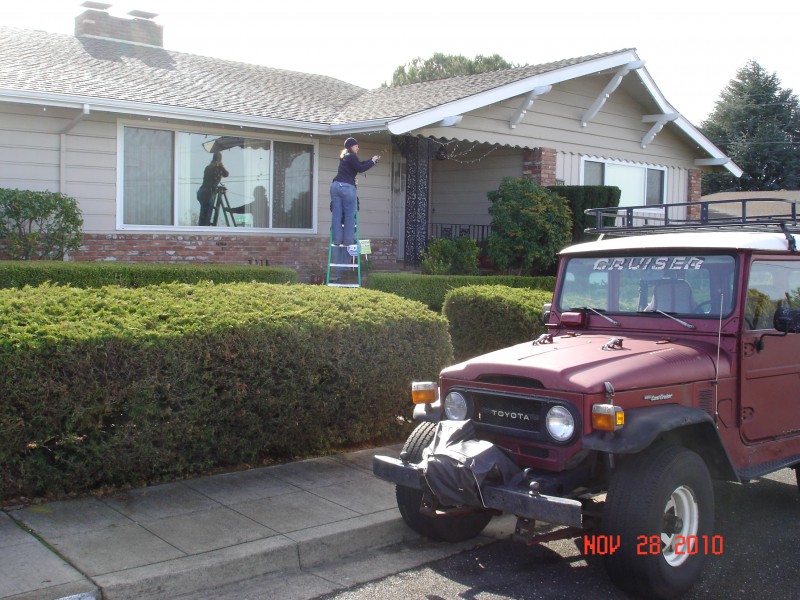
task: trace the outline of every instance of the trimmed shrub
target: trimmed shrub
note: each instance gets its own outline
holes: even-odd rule
[[[395,294],[405,298],[421,302],[436,312],[441,312],[445,297],[450,290],[466,286],[485,285],[502,285],[510,287],[546,290],[552,293],[555,286],[555,278],[551,276],[445,276],[387,273],[371,273],[365,287]]]
[[[134,288],[163,283],[197,283],[203,281],[218,283],[244,282],[255,281],[265,283],[297,283],[297,274],[292,268],[249,265],[215,264],[103,262],[27,261],[0,261],[0,288],[20,288],[26,285],[35,286],[48,282],[55,284],[83,288],[95,288],[112,285]]]
[[[0,188],[0,239],[8,256],[16,260],[49,259],[61,259],[69,251],[77,250],[80,245],[83,222],[76,200],[61,193],[40,192],[12,189]]]
[[[618,206],[621,190],[615,186],[579,186],[545,186],[552,192],[566,199],[571,207],[573,223],[572,230],[572,242],[577,243],[596,239],[596,235],[584,233],[585,228],[596,227],[596,221],[592,215],[586,215],[584,210],[592,208],[608,208]]]
[[[542,305],[552,301],[552,292],[494,285],[490,286],[474,286],[455,289],[448,293],[444,303],[443,312],[449,323],[455,359],[459,361],[495,350],[534,339],[547,331],[542,319]]]
[[[469,237],[463,236],[454,240],[447,238],[439,238],[432,240],[422,254],[421,268],[424,274],[445,275],[477,275],[479,271],[478,266],[478,244]]]
[[[571,211],[566,200],[528,178],[514,178],[506,177],[502,181],[498,190],[487,194],[490,201],[491,231],[487,243],[487,254],[501,270],[516,270],[518,274],[545,271],[555,263],[559,251],[571,242],[572,220]]]
[[[383,439],[398,439],[406,432],[397,416],[411,417],[410,382],[416,379],[433,379],[453,358],[445,319],[418,303],[375,291],[252,283],[209,285],[168,284],[132,289],[112,286],[96,289],[44,286],[0,291],[0,431],[0,497],[54,495],[113,486],[142,485],[202,472],[213,467],[258,463],[271,459],[315,454],[333,447]]]

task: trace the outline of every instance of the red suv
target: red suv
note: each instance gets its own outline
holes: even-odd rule
[[[504,511],[518,516],[515,538],[531,543],[561,537],[585,535],[584,544],[602,543],[608,573],[618,587],[646,597],[669,598],[683,593],[698,579],[708,554],[721,554],[723,540],[715,534],[712,478],[740,483],[789,466],[800,472],[800,335],[800,272],[800,258],[792,232],[798,225],[793,202],[746,200],[596,210],[596,233],[621,235],[563,249],[552,305],[544,307],[548,333],[535,340],[480,356],[442,370],[439,381],[413,384],[414,418],[421,422],[408,439],[399,458],[375,456],[374,474],[397,484],[397,502],[402,516],[412,529],[433,539],[456,541],[478,535],[494,515]],[[566,526],[554,534],[540,535],[534,522]]]

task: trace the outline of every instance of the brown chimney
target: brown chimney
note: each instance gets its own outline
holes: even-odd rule
[[[112,5],[89,1],[82,4],[89,8],[75,19],[75,37],[85,36],[109,39],[159,47],[163,47],[163,27],[152,21],[156,14],[135,10],[127,13],[135,18],[130,19],[112,16],[106,10]]]

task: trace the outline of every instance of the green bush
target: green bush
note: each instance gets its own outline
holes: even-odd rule
[[[501,270],[516,270],[518,274],[545,271],[556,262],[557,253],[571,241],[572,222],[571,211],[565,199],[537,184],[529,178],[507,178],[503,179],[498,190],[487,193],[490,201],[491,229],[487,244],[487,254]]]
[[[203,281],[222,283],[257,281],[264,283],[297,283],[297,274],[293,269],[286,267],[274,267],[250,265],[169,263],[93,262],[37,261],[33,262],[0,261],[0,288],[20,288],[26,285],[35,286],[48,282],[55,284],[83,288],[95,288],[113,284],[133,288],[164,283],[197,283]]]
[[[586,215],[584,210],[592,208],[606,208],[618,206],[621,190],[615,186],[545,186],[552,192],[566,199],[571,207],[573,223],[572,232],[572,242],[576,243],[596,239],[596,235],[585,234],[584,229],[596,226],[596,220],[593,215]]]
[[[409,390],[412,379],[433,379],[453,358],[445,319],[418,303],[370,290],[252,283],[210,285],[167,284],[133,289],[111,286],[94,290],[52,286],[0,290],[0,451],[0,498],[79,493],[106,486],[142,485],[201,472],[213,467],[258,463],[268,459],[308,455],[336,447],[403,435],[397,416],[411,417]]]
[[[469,237],[462,236],[454,240],[447,238],[439,238],[432,240],[422,254],[421,268],[424,274],[443,275],[477,275],[479,271],[478,266],[478,244]]]
[[[542,318],[542,306],[552,300],[552,292],[493,285],[465,287],[452,290],[448,293],[444,303],[443,312],[448,321],[456,360],[462,360],[502,348],[534,339],[546,331]]]
[[[386,273],[371,273],[365,287],[398,295],[408,299],[419,301],[426,305],[433,311],[440,312],[444,303],[445,297],[450,290],[466,286],[483,285],[503,285],[511,287],[547,290],[552,293],[555,285],[555,278],[551,276],[446,276]]]
[[[6,254],[11,258],[17,260],[46,259],[62,259],[67,252],[77,250],[80,245],[83,222],[76,200],[60,193],[40,192],[0,188],[0,237]]]

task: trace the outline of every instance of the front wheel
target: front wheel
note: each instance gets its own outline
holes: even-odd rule
[[[603,518],[603,533],[620,542],[618,550],[605,557],[606,569],[612,581],[626,591],[650,598],[674,598],[689,589],[699,579],[706,557],[702,541],[712,538],[714,519],[714,500],[711,479],[704,461],[695,453],[679,446],[659,446],[629,459],[618,468],[609,487]]]
[[[492,518],[493,513],[478,509],[474,512],[455,515],[451,514],[431,515],[423,513],[423,491],[401,486],[396,486],[397,503],[403,520],[415,531],[431,539],[439,541],[456,542],[467,540],[480,534]],[[423,422],[414,429],[403,447],[403,452],[408,453],[407,459],[410,463],[417,464],[422,460],[422,451],[433,442],[436,429],[436,423]]]

